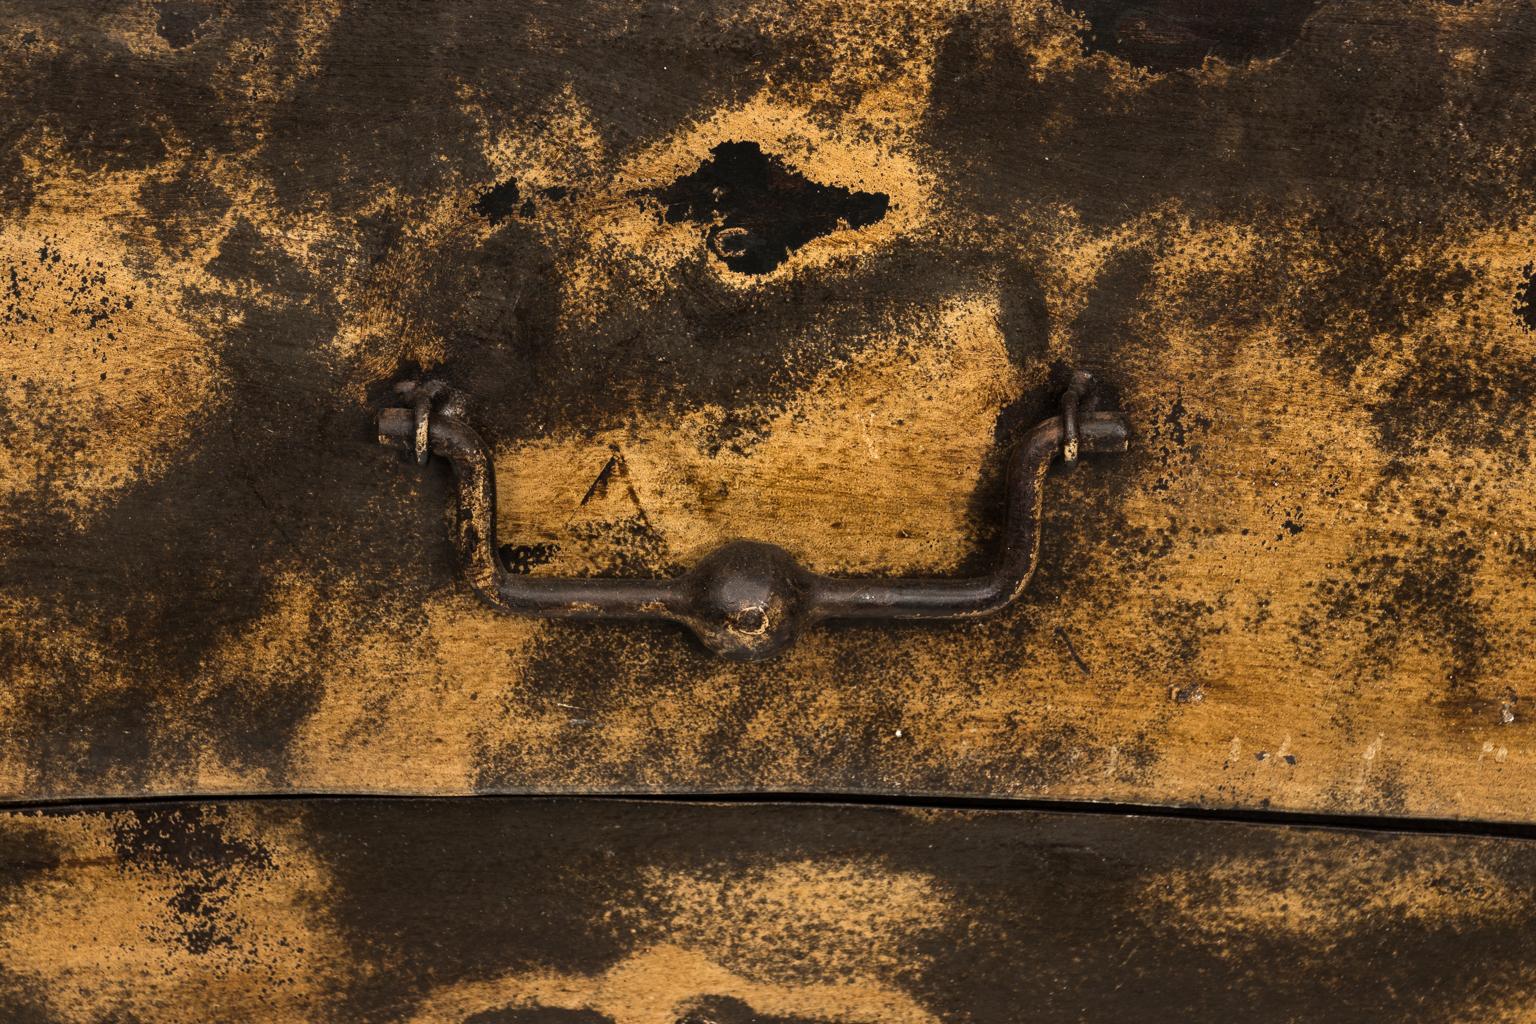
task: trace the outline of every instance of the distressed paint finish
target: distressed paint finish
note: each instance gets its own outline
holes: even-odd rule
[[[0,820],[0,1015],[12,1022],[394,1021],[424,1024],[931,1024],[939,1022],[1416,1020],[1429,1024],[1536,1021],[1536,845],[1532,841],[1308,829],[1119,816],[838,807],[489,798],[481,800],[323,800],[202,805],[173,803],[6,813]]]
[[[0,430],[0,792],[26,798],[152,793],[789,790],[969,793],[1527,820],[1536,790],[1531,382],[1536,379],[1536,19],[1527,0],[1467,2],[1086,3],[1081,16],[1045,0],[771,3],[42,3],[6,3],[0,16]],[[495,617],[453,578],[444,469],[421,472],[374,446],[369,417],[394,380],[426,370],[469,392],[498,457],[507,559],[530,572],[666,574],[735,536],[775,541],[820,572],[961,573],[983,563],[998,523],[1005,444],[1051,407],[1069,366],[1106,380],[1137,431],[1130,454],[1051,481],[1041,567],[1023,603],[985,624],[937,628],[822,627],[770,664],[723,665],[674,629],[531,623]]]

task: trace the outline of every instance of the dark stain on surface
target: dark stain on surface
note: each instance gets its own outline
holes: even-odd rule
[[[1159,599],[1136,654],[1145,671],[1175,678],[1185,676],[1198,661],[1205,641],[1226,632],[1228,628],[1215,613],[1221,606],[1221,598],[1211,602],[1172,597]]]
[[[1081,13],[1091,27],[1084,40],[1090,51],[1108,53],[1155,72],[1199,67],[1210,56],[1235,64],[1281,55],[1296,40],[1307,18],[1320,6],[1322,0],[1272,0],[1259,4],[1234,3],[1229,0],[1070,0],[1069,6]]]
[[[1385,548],[1369,547],[1349,562],[1347,576],[1325,579],[1318,587],[1326,622],[1363,624],[1366,637],[1366,654],[1361,667],[1374,678],[1383,677],[1399,654],[1412,649],[1443,652],[1448,663],[1444,683],[1448,689],[1464,691],[1478,683],[1496,649],[1487,627],[1488,604],[1477,592],[1477,572],[1484,554],[1465,533],[1459,533],[1413,544],[1402,538]]]
[[[1306,351],[1330,378],[1345,384],[1376,354],[1383,337],[1399,338],[1447,305],[1458,301],[1475,279],[1474,272],[1446,248],[1445,241],[1417,223],[1387,226],[1382,218],[1364,219],[1348,203],[1340,203],[1336,209],[1311,212],[1304,249],[1294,254],[1304,260],[1309,252],[1320,268],[1293,299],[1300,331],[1290,343],[1296,351]],[[1405,183],[1405,189],[1434,190],[1433,181]],[[1403,138],[1402,145],[1433,145],[1436,140]],[[1406,208],[1399,213],[1408,220],[1417,215],[1408,202],[1395,196]],[[1404,103],[1429,103],[1428,97],[1416,97]],[[1318,154],[1319,159],[1347,159]],[[1404,88],[1423,89],[1421,83]]]
[[[537,567],[548,563],[559,552],[559,545],[553,543],[539,542],[519,545],[505,544],[501,545],[499,552],[501,558],[508,571],[518,574],[527,574]]]
[[[58,868],[67,850],[42,827],[29,827],[21,822],[13,822],[11,827],[0,830],[0,906],[9,901],[17,889],[30,879]]]
[[[698,169],[663,188],[644,190],[639,194],[657,199],[664,207],[662,215],[667,223],[692,222],[706,226],[705,240],[710,252],[734,272],[762,275],[781,265],[793,251],[814,239],[839,230],[858,229],[883,219],[889,206],[889,196],[816,183],[788,167],[779,157],[764,153],[757,141],[727,141],[714,146],[710,157]]]
[[[14,699],[13,713],[20,721],[35,720],[39,727],[8,732],[6,743],[45,771],[56,765],[60,773],[76,778],[98,777],[116,770],[127,786],[138,789],[146,785],[155,770],[154,734],[156,713],[152,700],[121,686],[101,686],[99,667],[87,654],[61,651],[49,642],[42,627],[32,627],[0,633],[0,664],[29,665],[45,673],[52,684],[47,688],[19,687]]]
[[[539,433],[558,423],[583,431],[621,425],[640,415],[716,407],[722,416],[708,436],[706,452],[747,451],[762,438],[770,411],[795,400],[831,367],[844,364],[873,339],[889,335],[894,320],[973,287],[990,264],[983,252],[948,252],[925,241],[897,239],[859,274],[830,281],[815,274],[762,283],[751,291],[729,284],[701,261],[675,286],[653,298],[617,293],[611,314],[575,333],[562,326],[558,273],[548,266],[549,253],[509,230],[494,233],[475,247],[446,251],[430,269],[432,294],[453,300],[424,314],[451,325],[449,356],[434,373],[470,393],[478,429],[497,440]],[[1044,345],[1037,325],[1025,323],[1016,341],[1022,349]],[[898,342],[916,348],[925,342],[915,334]]]
[[[212,216],[220,216],[230,208],[232,201],[206,174],[203,168],[190,164],[177,170],[173,175],[149,177],[139,189],[138,199],[148,215],[147,221],[163,253],[173,259],[189,259],[198,227],[206,227]],[[186,216],[190,207],[209,215],[208,219]]]
[[[1514,313],[1522,327],[1529,332],[1536,332],[1536,264],[1527,264],[1522,270],[1522,278],[1515,294]]]
[[[177,883],[168,903],[168,917],[179,929],[181,941],[192,954],[204,954],[218,947],[230,947],[235,941],[227,905],[242,874],[248,871],[267,872],[275,866],[266,848],[258,841],[249,841],[229,836],[220,819],[220,812],[206,806],[190,805],[182,807],[129,809],[129,823],[114,823],[113,833],[117,855],[123,862],[171,874]]]
[[[482,193],[471,206],[472,211],[487,220],[492,225],[498,224],[518,210],[523,201],[519,187],[515,179],[509,178]]]
[[[1382,447],[1393,454],[1404,456],[1420,455],[1433,445],[1477,449],[1497,448],[1508,437],[1522,438],[1528,429],[1529,412],[1536,400],[1536,360],[1526,353],[1512,350],[1496,341],[1474,355],[1463,351],[1459,339],[1431,337],[1413,349],[1402,372],[1384,390],[1382,397],[1366,406]]]
[[[213,5],[203,0],[163,0],[157,6],[158,16],[155,31],[174,49],[181,49],[195,42],[203,33],[214,13]]]

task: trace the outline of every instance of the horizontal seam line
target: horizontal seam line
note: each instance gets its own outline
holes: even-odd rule
[[[470,793],[462,795],[286,791],[204,795],[172,794],[0,801],[0,812],[48,811],[54,813],[179,804],[214,805],[303,802],[445,803],[458,801],[499,802],[624,802],[637,804],[710,806],[818,806],[827,808],[1007,812],[1193,821],[1206,823],[1344,830],[1409,835],[1536,839],[1536,823],[1247,808],[1228,808],[1032,798],[779,791],[696,791],[669,793],[624,792]]]

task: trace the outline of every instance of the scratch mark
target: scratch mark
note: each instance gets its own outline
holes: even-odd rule
[[[1078,668],[1086,675],[1092,674],[1090,668],[1080,656],[1076,650],[1069,636],[1063,627],[1057,626],[1054,632],[1063,642],[1071,658]]]
[[[580,506],[584,506],[595,496],[606,493],[608,485],[612,477],[619,467],[619,453],[614,453],[593,481],[579,503]]]

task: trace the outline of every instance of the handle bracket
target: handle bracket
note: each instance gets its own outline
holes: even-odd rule
[[[1062,415],[1041,422],[1028,432],[1009,460],[1006,523],[1000,554],[991,572],[971,578],[855,578],[821,575],[804,568],[779,546],[752,541],[733,541],[710,553],[688,572],[672,579],[558,578],[510,573],[499,556],[495,532],[496,502],[490,450],[468,424],[464,396],[437,381],[403,382],[395,387],[402,406],[381,409],[377,419],[379,443],[411,451],[424,464],[429,452],[449,461],[455,472],[458,494],[453,536],[465,580],[486,603],[510,614],[582,619],[660,619],[686,624],[712,652],[736,660],[759,660],[786,648],[807,625],[826,620],[960,620],[990,615],[1014,602],[1026,588],[1037,566],[1044,477],[1052,461],[1059,456],[1070,466],[1081,454],[1094,455],[1126,451],[1130,427],[1121,413],[1085,411],[1092,377],[1078,372],[1064,396]]]

